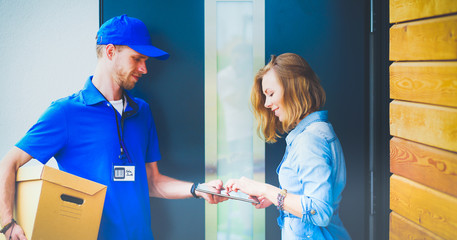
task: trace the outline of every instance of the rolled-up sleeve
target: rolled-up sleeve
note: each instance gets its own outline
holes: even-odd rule
[[[297,148],[293,157],[296,165],[297,173],[302,189],[303,194],[300,198],[302,209],[302,222],[309,223],[319,226],[324,227],[328,225],[331,219],[334,210],[332,206],[333,201],[332,184],[333,184],[331,179],[332,169],[330,161],[331,157],[330,147],[326,140],[318,136],[311,134],[303,134],[296,143]]]

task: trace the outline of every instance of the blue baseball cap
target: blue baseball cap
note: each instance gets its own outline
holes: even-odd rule
[[[161,60],[165,60],[169,57],[168,53],[152,45],[150,36],[147,27],[141,20],[130,17],[124,14],[124,15],[114,17],[105,22],[100,28],[97,33],[97,45],[104,45],[110,44],[117,45],[125,45],[142,54],[147,56],[156,58]]]

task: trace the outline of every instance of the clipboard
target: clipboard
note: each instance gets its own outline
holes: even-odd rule
[[[229,193],[227,193],[225,189],[221,190],[215,190],[217,189],[202,184],[198,184],[195,190],[198,191],[202,192],[232,199],[258,204],[260,203],[257,199],[253,199],[248,195],[239,191],[240,192],[235,192],[233,191]]]

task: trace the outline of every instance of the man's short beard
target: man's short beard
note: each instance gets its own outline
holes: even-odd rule
[[[115,79],[116,82],[122,89],[129,90],[133,89],[135,86],[135,84],[131,84],[134,86],[127,86],[128,82],[129,84],[128,80],[129,74],[126,79],[125,77],[124,79],[123,75],[118,71],[116,73]]]
[[[120,86],[122,89],[129,90],[133,89],[135,86],[135,84],[130,84],[132,85],[128,84],[128,82],[126,81],[121,81],[120,84]]]

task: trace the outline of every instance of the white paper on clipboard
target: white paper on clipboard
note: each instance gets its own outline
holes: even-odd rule
[[[240,192],[233,192],[227,193],[225,189],[223,190],[216,190],[215,188],[207,186],[202,184],[198,184],[195,190],[198,191],[215,195],[225,197],[232,199],[258,204],[259,202],[258,200],[250,198],[249,195],[243,193],[239,191]]]

